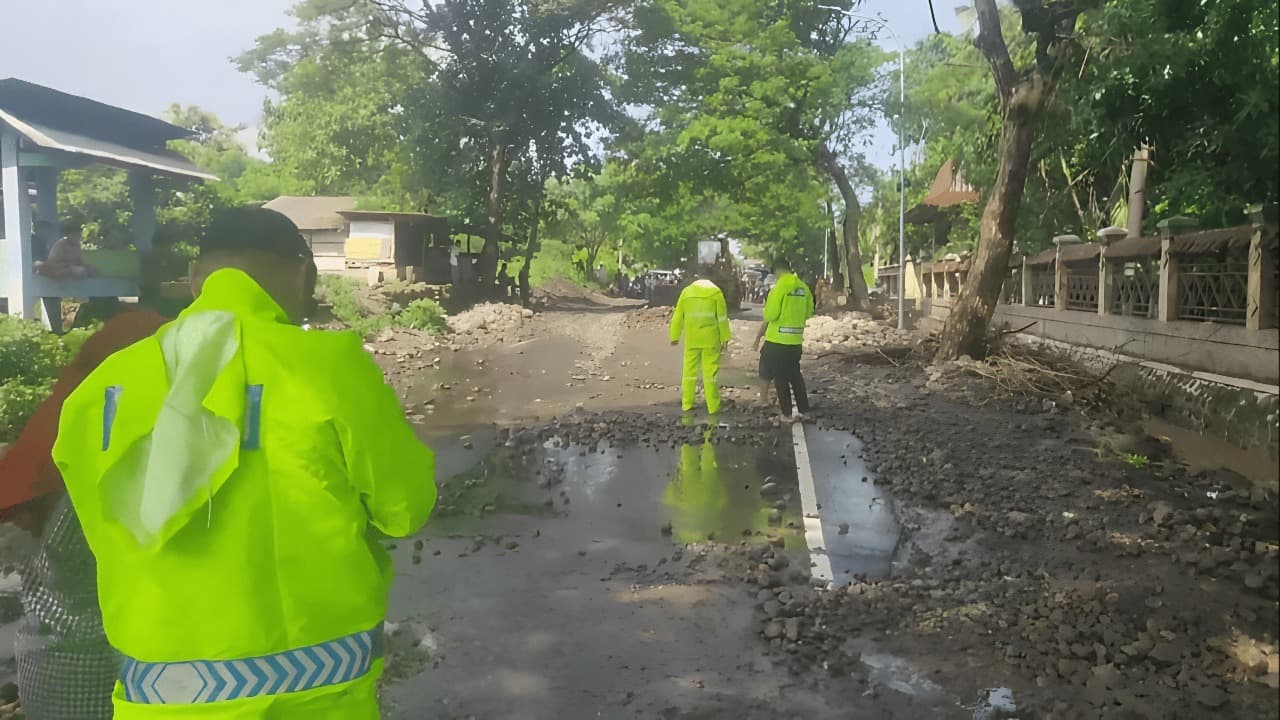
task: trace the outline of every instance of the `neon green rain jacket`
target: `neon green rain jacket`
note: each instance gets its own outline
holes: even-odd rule
[[[432,453],[417,440],[394,394],[354,333],[309,332],[288,324],[285,313],[246,273],[223,269],[209,276],[196,303],[154,336],[110,357],[77,388],[64,405],[54,456],[97,561],[103,621],[108,640],[126,657],[145,663],[233,660],[281,653],[379,627],[385,618],[393,565],[373,531],[399,537],[417,532],[436,501]],[[115,696],[116,720],[184,719],[373,720],[378,717],[375,688],[384,661],[375,659],[369,672],[348,682],[292,692],[202,703],[174,704],[129,702],[118,681]]]
[[[676,304],[670,327],[670,341],[675,342],[679,341],[683,332],[685,348],[717,348],[730,341],[731,337],[726,301],[721,290],[711,280],[699,279],[682,291]]]
[[[814,313],[814,298],[807,285],[793,273],[787,273],[780,276],[767,297],[764,312],[764,320],[768,323],[765,341],[783,345],[803,345],[803,333],[806,322]]]

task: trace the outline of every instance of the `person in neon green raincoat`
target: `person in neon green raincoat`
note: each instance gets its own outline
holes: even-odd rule
[[[682,411],[691,412],[695,403],[698,373],[701,369],[708,414],[715,415],[720,412],[720,398],[718,375],[721,352],[731,338],[726,302],[723,293],[710,279],[711,269],[707,265],[699,269],[699,278],[681,292],[675,307],[669,329],[671,345],[677,345],[683,335],[684,343],[682,378]]]
[[[404,537],[421,528],[436,500],[432,453],[417,440],[394,394],[354,333],[308,332],[294,325],[305,313],[315,286],[315,269],[305,242],[291,222],[270,210],[238,208],[221,215],[207,230],[193,283],[198,296],[190,308],[152,337],[110,356],[65,401],[54,456],[98,564],[100,600],[106,637],[125,658],[113,697],[117,720],[295,720],[372,720],[378,717],[376,682],[382,671],[381,637],[393,567],[376,534]]]

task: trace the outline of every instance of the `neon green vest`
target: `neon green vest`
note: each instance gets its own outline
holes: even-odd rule
[[[721,290],[711,280],[699,279],[682,291],[675,306],[670,326],[670,340],[675,343],[683,335],[685,347],[706,349],[719,347],[731,339],[726,301]]]
[[[768,295],[764,311],[764,319],[768,324],[765,337],[766,341],[783,345],[802,345],[805,322],[814,315],[814,298],[807,285],[791,272],[780,276]]]
[[[436,499],[432,453],[417,440],[395,394],[354,334],[308,331],[288,324],[284,312],[249,276],[235,269],[211,274],[195,303],[156,335],[108,358],[65,402],[54,456],[98,564],[100,600],[107,639],[126,657],[148,663],[251,658],[304,647],[377,627],[384,619],[393,566],[373,531],[405,537],[422,527]],[[352,682],[298,692],[179,707],[123,703],[120,683],[116,691],[116,719],[269,717],[276,718],[376,718],[375,682],[383,664],[378,660],[368,674]]]

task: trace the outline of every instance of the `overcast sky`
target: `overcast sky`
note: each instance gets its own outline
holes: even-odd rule
[[[0,78],[11,76],[156,116],[172,102],[198,105],[213,111],[229,124],[255,125],[259,120],[266,91],[231,65],[230,58],[251,47],[256,37],[292,22],[286,12],[292,0],[0,0],[0,12],[6,32],[0,43]],[[910,44],[931,31],[927,0],[866,0],[865,12],[882,14],[900,36]],[[960,0],[935,0],[943,30],[953,30],[956,24],[953,6]],[[876,132],[876,164],[884,164],[891,155],[891,134]]]

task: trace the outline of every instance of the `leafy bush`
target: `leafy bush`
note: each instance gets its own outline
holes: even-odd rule
[[[389,327],[405,327],[437,334],[447,331],[446,313],[439,304],[429,299],[420,299],[410,302],[407,307],[401,308],[394,304],[380,311],[361,301],[356,291],[358,282],[342,277],[325,275],[320,277],[318,285],[318,299],[330,305],[333,317],[368,340]]]
[[[45,330],[39,324],[0,315],[0,441],[6,442],[15,438],[38,405],[48,394],[54,380],[63,367],[73,358],[88,337],[92,334],[92,330],[75,330],[61,338]]]
[[[9,442],[15,440],[28,420],[32,416],[39,405],[49,394],[53,381],[48,380],[35,384],[29,384],[16,380],[0,383],[0,442]]]
[[[408,306],[395,317],[395,325],[401,327],[424,331],[434,334],[439,334],[447,331],[447,322],[445,310],[436,302],[430,299],[424,298],[410,302]]]
[[[46,331],[37,323],[24,321],[5,315],[0,315],[0,383],[18,381],[27,384],[37,384],[55,376],[72,357],[70,349],[56,336]]]

